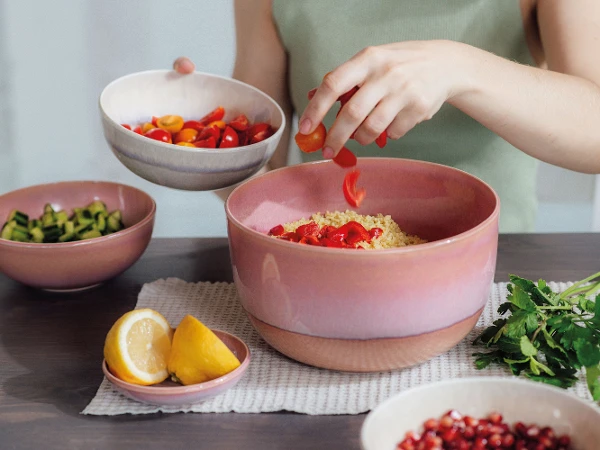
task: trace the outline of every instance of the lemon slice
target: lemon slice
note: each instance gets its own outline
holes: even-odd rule
[[[173,380],[184,385],[196,384],[214,379],[229,373],[240,365],[239,360],[223,342],[207,327],[197,319],[190,315],[186,315],[175,331],[168,363],[168,370]]]
[[[115,322],[106,337],[104,349],[104,355],[107,365],[115,376],[127,382],[143,385],[150,385],[162,382],[168,378],[167,363],[170,352],[173,332],[166,319],[159,313],[151,309],[141,309],[128,312]]]

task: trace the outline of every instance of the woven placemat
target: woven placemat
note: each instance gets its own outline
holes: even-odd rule
[[[209,327],[223,330],[238,336],[246,342],[251,352],[251,362],[245,375],[237,385],[219,396],[198,404],[178,406],[158,406],[143,404],[127,398],[114,389],[105,378],[95,396],[81,414],[94,415],[145,414],[159,412],[223,412],[258,413],[284,410],[315,415],[356,414],[368,411],[397,392],[419,385],[447,379],[478,376],[494,376],[511,377],[510,372],[498,366],[479,371],[475,369],[472,354],[475,350],[471,343],[477,335],[497,317],[496,310],[507,296],[506,283],[493,284],[490,299],[474,330],[457,346],[446,353],[417,366],[406,369],[379,373],[347,373],[315,368],[293,361],[270,348],[254,330],[240,305],[235,286],[229,283],[188,282],[174,278],[160,280],[144,285],[139,295],[136,308],[151,308],[161,312],[172,325],[177,325],[186,314],[194,315]],[[582,378],[571,390],[583,398],[592,399]],[[548,283],[553,290],[563,290],[573,283]]]

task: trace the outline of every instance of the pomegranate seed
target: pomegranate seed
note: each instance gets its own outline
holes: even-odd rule
[[[502,447],[506,448],[510,448],[514,445],[515,441],[515,437],[511,434],[505,434],[502,439]]]
[[[542,444],[538,444],[536,445],[534,444],[533,450],[547,450],[547,448]]]
[[[545,448],[549,449],[554,447],[555,445],[555,440],[547,436],[540,436],[538,442],[543,445],[544,445]]]
[[[414,443],[406,441],[404,441],[398,446],[398,450],[415,450],[416,447],[415,447]]]
[[[533,425],[529,427],[528,426],[526,433],[527,436],[531,438],[537,438],[540,434],[540,430],[538,426]]]
[[[454,421],[451,416],[445,415],[440,420],[439,425],[441,429],[447,429],[452,427],[454,423]]]
[[[463,437],[470,440],[471,439],[474,437],[475,437],[475,429],[471,426],[466,426],[462,433]]]
[[[567,435],[563,435],[558,438],[558,442],[559,446],[569,447],[571,444],[571,438]]]
[[[527,435],[527,427],[521,422],[517,422],[515,425],[515,431],[516,431],[518,435],[523,437]]]
[[[448,416],[455,420],[455,421],[460,420],[462,419],[462,415],[457,411],[455,410],[451,410],[446,413],[446,416]]]
[[[486,447],[488,442],[486,438],[482,437],[477,437],[473,445],[473,450],[484,450]]]
[[[420,437],[416,432],[412,431],[408,431],[405,435],[405,440],[414,441],[412,442],[419,441],[420,439]]]
[[[493,425],[489,427],[489,430],[491,434],[497,434],[501,435],[505,433],[506,431],[503,426],[497,425]]]
[[[515,450],[527,450],[527,444],[525,440],[518,440],[515,445]]]
[[[441,438],[437,436],[428,436],[425,440],[425,449],[428,450],[442,450],[443,442]]]
[[[551,438],[555,438],[555,434],[552,428],[548,427],[543,427],[540,432],[542,436],[545,436]]]
[[[469,416],[465,416],[464,419],[465,424],[469,427],[474,427],[478,425],[479,424],[479,420],[475,418]]]
[[[432,419],[428,419],[424,424],[424,429],[428,431],[437,431],[439,427],[439,423],[438,420],[431,418]]]
[[[489,437],[488,442],[488,444],[493,448],[499,448],[502,444],[502,436],[499,434],[493,434]]]
[[[489,421],[494,424],[498,424],[502,422],[503,418],[504,417],[500,414],[495,412],[489,415],[488,418]]]
[[[442,433],[441,437],[443,441],[447,443],[454,442],[459,435],[458,429],[456,428],[450,428]]]

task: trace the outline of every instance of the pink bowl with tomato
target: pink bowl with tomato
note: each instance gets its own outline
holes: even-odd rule
[[[235,189],[226,202],[229,242],[235,282],[241,302],[254,326],[270,345],[293,359],[315,366],[347,371],[381,371],[414,365],[452,348],[474,327],[487,301],[495,271],[498,235],[499,199],[491,187],[479,179],[462,171],[438,164],[395,158],[360,158],[358,164],[361,174],[358,184],[366,189],[367,197],[356,211],[361,214],[390,214],[402,230],[429,240],[424,244],[400,248],[361,251],[305,245],[274,238],[266,234],[275,225],[292,222],[319,212],[348,210],[341,188],[345,171],[330,161],[301,164],[273,171],[246,181]]]

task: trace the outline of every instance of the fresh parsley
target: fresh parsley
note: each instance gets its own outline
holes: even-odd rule
[[[493,351],[482,353],[474,353],[476,367],[481,370],[493,363],[508,366],[514,375],[524,375],[533,380],[547,383],[564,388],[572,386],[577,380],[578,371],[585,370],[587,385],[595,401],[600,401],[600,294],[596,295],[600,290],[600,272],[582,280],[560,293],[553,292],[544,280],[540,279],[537,283],[511,274],[507,299],[498,309],[498,313],[503,317],[498,319],[478,336],[473,344],[483,344]]]

